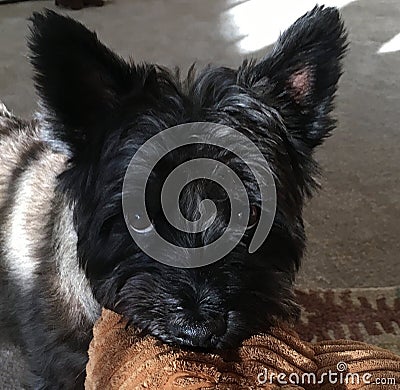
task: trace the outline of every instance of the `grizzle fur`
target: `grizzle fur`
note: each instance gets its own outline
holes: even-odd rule
[[[298,309],[293,299],[292,286],[305,246],[302,211],[305,198],[313,192],[317,167],[312,156],[314,150],[335,126],[330,114],[346,43],[344,28],[336,9],[317,7],[300,19],[282,35],[272,51],[263,60],[245,62],[238,70],[209,67],[197,73],[193,68],[182,82],[179,75],[157,66],[128,64],[100,43],[95,35],[79,23],[49,11],[33,16],[32,34],[29,43],[41,109],[33,122],[20,121],[2,108],[0,115],[0,241],[3,292],[7,285],[7,315],[13,322],[36,380],[30,387],[47,389],[75,389],[83,386],[87,347],[91,337],[91,329],[102,305],[121,313],[134,325],[166,342],[209,349],[233,347],[252,333],[265,330],[278,319],[296,319]],[[122,181],[129,162],[136,150],[150,137],[163,129],[182,123],[196,121],[214,122],[235,128],[254,141],[270,163],[275,178],[277,191],[277,213],[271,232],[261,248],[251,255],[246,252],[252,229],[231,253],[219,262],[198,269],[176,269],[154,261],[138,249],[125,226],[121,202]],[[219,236],[229,209],[223,194],[209,182],[199,181],[185,188],[181,201],[182,213],[195,218],[198,203],[206,197],[214,199],[220,206],[221,223],[194,238],[169,228],[155,201],[150,211],[157,229],[180,245],[203,245]],[[225,162],[242,178],[252,204],[260,208],[258,189],[253,177],[239,160],[225,151],[198,144],[173,153],[157,167],[151,183],[153,199],[159,192],[159,185],[172,169],[184,161],[206,154]]]

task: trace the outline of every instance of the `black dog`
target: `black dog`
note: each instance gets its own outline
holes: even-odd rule
[[[41,109],[35,121],[26,123],[14,117],[3,108],[0,120],[0,213],[2,272],[8,286],[8,306],[19,330],[21,341],[36,379],[33,388],[74,389],[82,387],[92,326],[104,306],[122,314],[135,326],[165,342],[209,350],[233,347],[255,332],[264,331],[277,320],[294,320],[300,312],[293,299],[292,286],[305,246],[302,212],[304,202],[316,186],[317,165],[313,159],[313,151],[335,126],[330,116],[346,43],[344,28],[337,9],[316,7],[293,24],[280,38],[271,52],[260,61],[245,61],[239,69],[209,67],[198,73],[192,68],[185,79],[158,66],[128,64],[99,42],[96,35],[77,22],[49,11],[34,15],[29,44]],[[229,165],[242,179],[250,198],[249,226],[240,244],[221,260],[204,267],[188,269],[170,267],[152,259],[138,248],[129,233],[122,212],[122,183],[129,163],[138,148],[153,135],[174,125],[195,121],[222,124],[242,132],[256,144],[270,164],[276,184],[277,208],[274,223],[266,240],[256,252],[248,254],[247,247],[260,214],[258,187],[242,163],[229,153],[210,147],[190,145],[164,159],[156,168],[149,184],[148,203],[153,226],[137,227],[145,234],[154,228],[180,246],[200,246],[219,237],[225,225],[221,223],[194,237],[170,228],[159,208],[159,186],[170,171],[180,164],[204,153]],[[196,218],[196,209],[202,199],[211,198],[218,204],[218,215],[224,220],[229,211],[224,192],[208,181],[197,180],[186,187],[180,198],[181,212],[189,218]],[[136,215],[139,226],[142,215]]]

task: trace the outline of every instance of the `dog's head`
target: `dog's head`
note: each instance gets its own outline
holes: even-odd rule
[[[299,310],[293,301],[292,284],[303,253],[305,241],[302,217],[303,202],[315,186],[316,165],[312,157],[313,151],[332,130],[334,123],[329,115],[341,70],[340,62],[346,47],[344,30],[337,9],[317,7],[301,18],[282,35],[270,53],[263,60],[246,62],[238,69],[208,67],[199,73],[192,69],[184,80],[174,73],[154,65],[135,65],[126,62],[100,43],[95,34],[73,20],[50,12],[34,15],[30,46],[36,84],[43,109],[43,123],[50,143],[66,152],[70,157],[67,169],[60,177],[60,190],[68,194],[74,207],[74,219],[78,236],[78,256],[99,303],[124,315],[136,326],[157,336],[163,341],[204,348],[233,346],[252,333],[266,329],[277,320],[295,318]],[[262,245],[253,253],[248,253],[248,246],[260,216],[260,189],[254,177],[242,161],[226,150],[205,144],[188,145],[171,152],[155,167],[149,179],[146,196],[150,225],[141,214],[134,214],[133,229],[144,238],[155,231],[179,247],[200,247],[214,241],[223,234],[230,216],[230,203],[223,188],[211,180],[194,180],[185,186],[179,197],[179,206],[183,215],[194,222],[198,217],[200,202],[210,198],[218,209],[214,223],[201,233],[187,233],[171,227],[160,206],[160,192],[164,181],[172,170],[185,162],[202,157],[213,158],[232,168],[246,187],[250,206],[245,233],[239,244],[219,261],[198,268],[176,268],[154,260],[140,249],[131,237],[124,219],[122,204],[123,180],[133,154],[151,137],[172,126],[190,122],[209,122],[225,125],[240,132],[254,142],[267,160],[275,179],[277,206],[272,228]],[[165,252],[166,258],[175,254]]]

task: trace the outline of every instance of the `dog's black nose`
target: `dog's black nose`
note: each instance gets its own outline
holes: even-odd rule
[[[171,332],[175,338],[175,342],[181,345],[185,346],[201,348],[212,348],[217,346],[220,337],[226,332],[226,323],[222,316],[221,317],[188,323],[184,323],[180,325],[174,324],[171,328]]]

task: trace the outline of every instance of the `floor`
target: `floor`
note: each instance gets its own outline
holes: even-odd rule
[[[340,84],[337,105],[338,130],[316,154],[323,167],[322,190],[308,205],[306,211],[306,224],[309,237],[308,252],[298,283],[312,287],[387,286],[399,283],[400,267],[399,255],[400,249],[400,177],[399,173],[400,157],[400,44],[393,48],[384,44],[400,33],[400,2],[396,0],[339,0],[325,2],[342,6],[342,13],[350,34],[351,47],[345,62],[345,71]],[[262,55],[275,40],[279,31],[313,5],[314,1],[303,0],[295,6],[288,0],[281,0],[277,5],[261,0],[238,1],[220,0],[191,1],[187,0],[109,0],[104,7],[64,12],[82,21],[97,32],[105,42],[125,57],[131,56],[136,61],[147,61],[186,68],[195,61],[200,65],[211,62],[236,67],[245,57]],[[29,116],[34,112],[36,105],[25,41],[28,31],[27,19],[31,13],[44,7],[55,8],[52,1],[32,1],[0,6],[0,97],[18,115]]]

